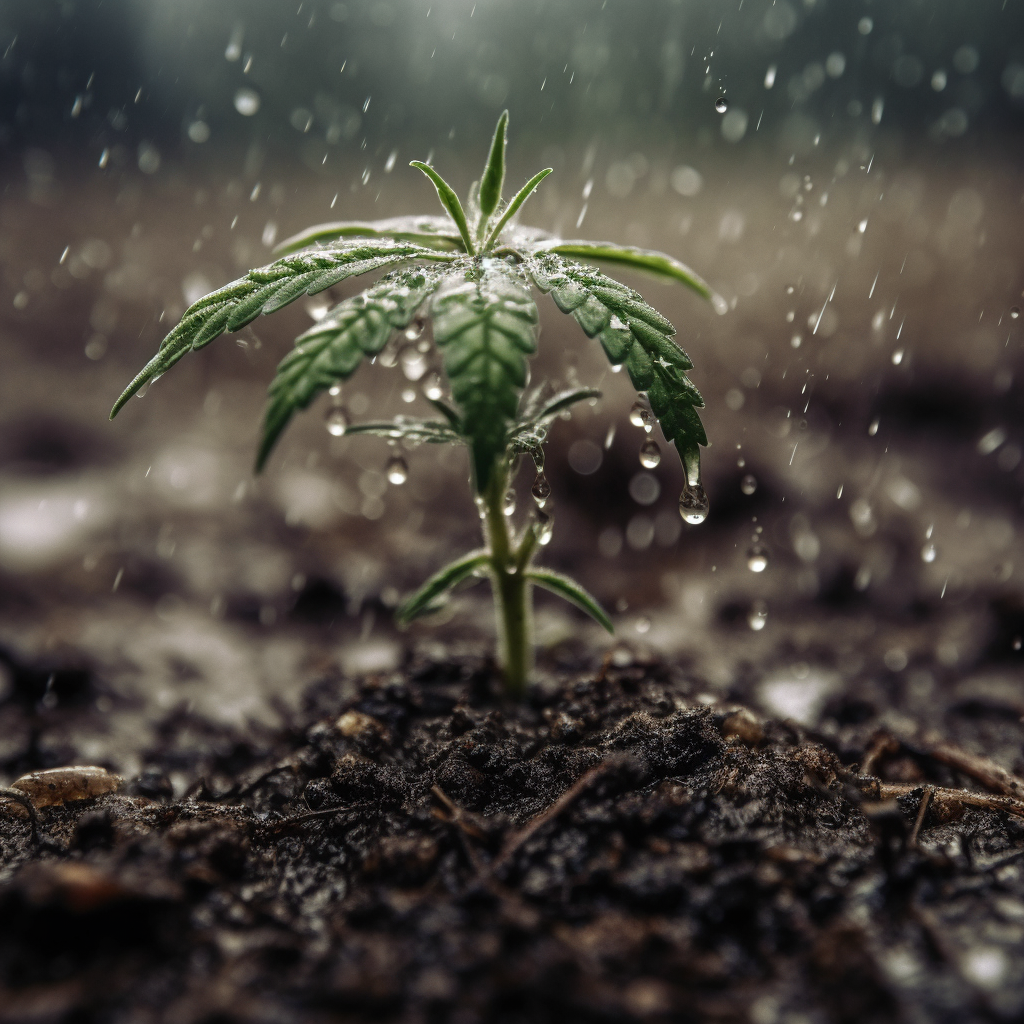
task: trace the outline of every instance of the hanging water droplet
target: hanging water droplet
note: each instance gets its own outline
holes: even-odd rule
[[[388,343],[377,357],[377,362],[382,366],[386,368],[391,368],[395,366],[398,360],[398,353],[395,344]]]
[[[341,395],[342,391],[342,384],[335,384],[330,387],[328,392],[329,396],[336,399]]]
[[[542,511],[537,512],[537,541],[541,546],[545,546],[550,543],[553,533],[553,517]]]
[[[543,507],[551,496],[551,486],[545,474],[542,471],[537,473],[531,489],[531,493],[535,501],[539,507]]]
[[[538,473],[543,473],[545,465],[545,456],[544,449],[539,446],[531,449],[530,453]]]
[[[408,478],[408,466],[404,458],[399,455],[395,455],[390,459],[386,465],[385,472],[388,480],[392,485],[399,486],[405,483]]]
[[[750,571],[757,573],[761,573],[767,568],[769,561],[768,551],[765,547],[756,543],[749,550],[747,556],[747,564]]]
[[[757,599],[752,604],[748,614],[747,621],[751,630],[755,631],[759,631],[763,629],[766,623],[768,612],[768,608],[766,602],[761,599]]]
[[[402,349],[399,357],[403,373],[408,381],[417,381],[425,374],[427,367],[427,360],[415,345],[408,345]]]
[[[756,491],[758,484],[757,479],[751,474],[747,474],[742,479],[740,483],[741,492],[745,495],[752,495]]]
[[[439,374],[435,372],[431,372],[424,379],[422,386],[423,393],[426,398],[433,401],[439,400],[443,394],[443,387],[441,378]]]
[[[687,482],[684,487],[679,500],[679,511],[684,521],[691,525],[698,525],[704,522],[708,514],[710,505],[705,491],[699,480],[695,483]]]
[[[651,428],[648,424],[652,418],[652,413],[643,402],[637,401],[632,406],[629,413],[629,419],[632,425],[636,427],[641,427],[649,432]]]
[[[503,502],[503,512],[505,516],[509,517],[513,515],[515,511],[517,502],[516,493],[514,489],[510,488],[506,491]]]
[[[1010,315],[1011,319],[1018,319],[1020,315],[1020,311],[1019,307],[1013,306],[1010,311]]]
[[[415,341],[419,339],[423,332],[425,323],[423,319],[417,318],[405,329],[404,334],[405,338],[410,341]]]
[[[654,469],[660,464],[661,458],[660,448],[657,442],[653,438],[647,437],[641,445],[639,452],[639,460],[642,466],[646,469]]]
[[[938,553],[936,545],[929,541],[921,547],[921,553],[920,553],[922,561],[926,563],[931,563],[935,561]]]
[[[325,426],[329,434],[336,437],[344,436],[349,424],[349,420],[346,411],[341,406],[332,406],[325,414]]]
[[[715,103],[715,109],[720,114],[726,113],[729,107],[729,102],[726,96],[719,96]]]
[[[139,388],[135,395],[135,397],[140,399],[145,397],[152,383],[152,380],[149,380]]]

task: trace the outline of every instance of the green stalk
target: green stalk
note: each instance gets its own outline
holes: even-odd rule
[[[527,528],[517,546],[504,511],[504,497],[509,484],[510,467],[504,465],[493,472],[487,488],[482,496],[484,509],[483,528],[490,556],[491,579],[494,592],[499,655],[503,673],[506,694],[513,699],[523,699],[533,667],[532,611],[530,585],[525,572],[536,543],[534,530]]]

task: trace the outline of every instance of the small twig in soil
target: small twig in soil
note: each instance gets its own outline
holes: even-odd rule
[[[521,846],[546,824],[558,816],[581,796],[592,784],[610,769],[619,765],[626,759],[622,755],[610,757],[589,770],[547,808],[533,817],[526,825],[507,840],[501,852],[491,866],[493,871],[504,866]]]
[[[880,758],[888,754],[895,753],[899,748],[899,741],[889,733],[883,732],[875,737],[866,753],[860,768],[860,775],[865,776],[874,776],[876,763]]]
[[[951,743],[943,741],[925,747],[927,754],[935,760],[961,771],[990,789],[1019,800],[1024,800],[1024,781],[988,758],[981,755],[975,755]]]
[[[975,793],[967,790],[945,787],[930,787],[933,803],[946,808],[953,808],[964,805],[990,810],[1006,812],[1024,818],[1024,801],[1007,796]],[[919,784],[909,783],[885,783],[873,777],[860,776],[855,780],[858,787],[865,795],[878,800],[893,799],[911,794],[924,788]]]
[[[443,806],[449,815],[446,819],[436,809],[433,813],[438,818],[456,826],[461,844],[467,859],[475,875],[480,875],[482,866],[477,852],[468,841],[467,835],[477,839],[485,839],[487,834],[473,822],[466,811],[453,802],[441,788],[436,784],[431,787],[431,793]]]
[[[926,817],[928,809],[934,795],[934,787],[925,787],[923,791],[914,825],[906,845],[912,849],[918,849],[918,838]]]
[[[38,813],[30,798],[24,793],[19,790],[4,787],[0,787],[0,796],[15,801],[25,808],[30,821],[32,843],[39,846],[40,840],[40,834]]]
[[[353,809],[347,806],[337,806],[309,812],[281,819],[271,822],[267,822],[262,825],[261,831],[276,831],[282,828],[312,820],[329,817]]]

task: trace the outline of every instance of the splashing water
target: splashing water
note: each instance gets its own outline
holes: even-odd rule
[[[660,464],[661,458],[661,452],[658,444],[654,439],[647,437],[641,445],[639,452],[639,460],[642,466],[646,469],[654,469]]]
[[[399,455],[394,455],[388,462],[386,466],[385,471],[388,480],[392,485],[399,486],[405,483],[408,478],[408,466],[404,458]]]

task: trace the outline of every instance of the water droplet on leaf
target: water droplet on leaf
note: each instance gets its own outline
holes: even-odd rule
[[[530,492],[539,507],[543,507],[551,495],[551,486],[545,474],[541,471],[536,476]]]
[[[757,479],[751,474],[747,474],[742,479],[740,483],[741,492],[745,495],[752,495],[756,491],[758,484]]]
[[[385,472],[388,480],[392,485],[399,486],[405,483],[408,478],[408,466],[404,458],[399,455],[395,455],[389,460],[386,466]]]
[[[687,482],[680,496],[679,503],[679,511],[684,521],[691,525],[698,525],[704,522],[708,515],[710,504],[704,488],[699,481],[695,483]]]
[[[642,444],[639,451],[639,460],[642,466],[647,469],[653,469],[657,467],[661,460],[661,454],[659,445],[653,438],[646,438]]]
[[[344,436],[349,424],[349,419],[344,409],[338,406],[334,406],[327,410],[325,417],[325,426],[329,434],[336,437]]]
[[[761,573],[767,568],[769,561],[768,553],[766,548],[759,544],[754,544],[749,550],[747,556],[747,564],[750,571],[757,573]]]
[[[652,419],[652,413],[643,402],[637,401],[632,406],[629,413],[629,418],[632,425],[636,427],[641,427],[649,432],[653,428],[649,425]]]

